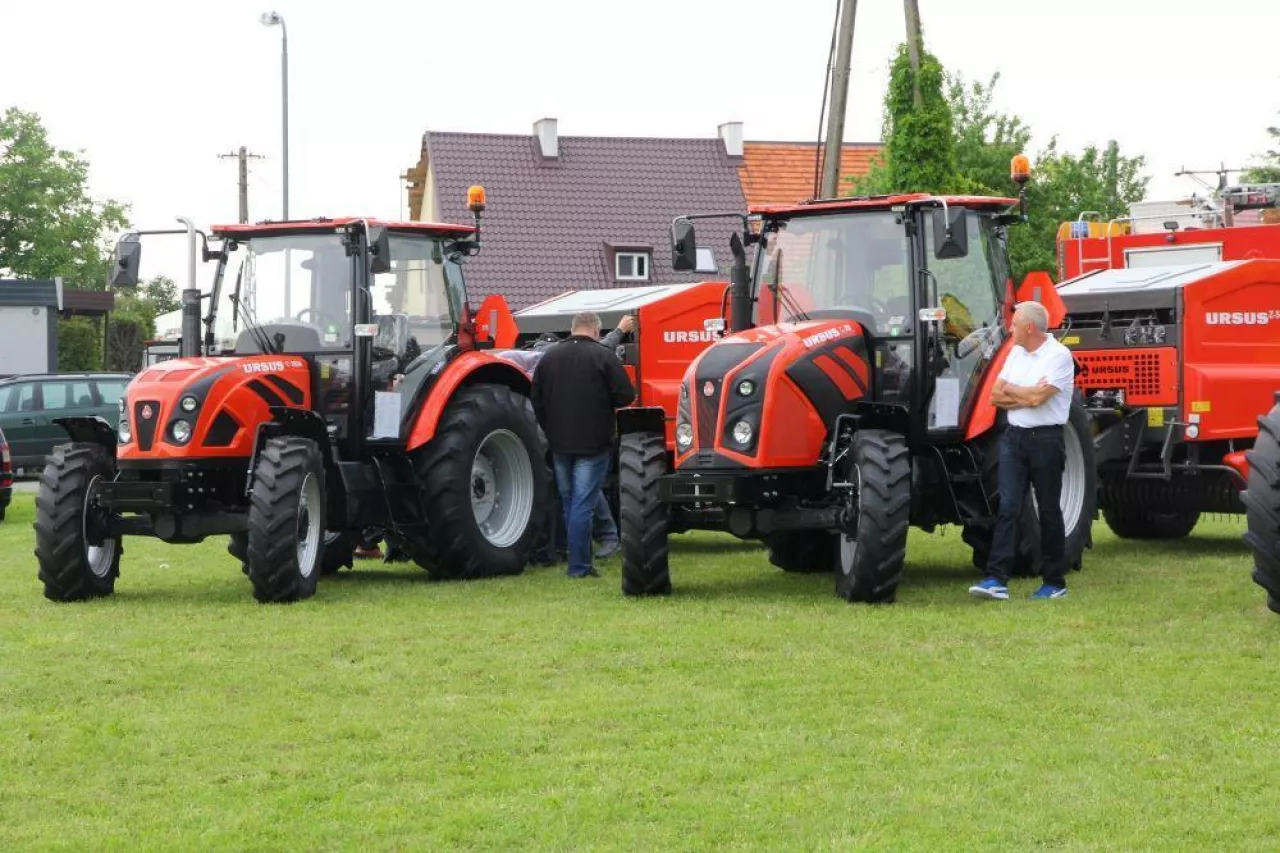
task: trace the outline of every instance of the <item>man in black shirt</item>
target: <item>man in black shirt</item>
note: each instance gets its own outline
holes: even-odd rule
[[[614,409],[628,405],[636,394],[617,356],[599,343],[600,319],[595,313],[584,312],[573,317],[570,338],[552,347],[538,363],[534,373],[531,397],[535,412],[550,444],[557,486],[566,521],[569,549],[569,577],[599,576],[592,566],[592,524],[594,512],[612,457],[616,432]]]

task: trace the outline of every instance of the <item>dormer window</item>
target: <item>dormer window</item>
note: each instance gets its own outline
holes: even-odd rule
[[[615,255],[615,278],[620,281],[649,281],[650,254],[646,252],[640,252],[618,251]]]

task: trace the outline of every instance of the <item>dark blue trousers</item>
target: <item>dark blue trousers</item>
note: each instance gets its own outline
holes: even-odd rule
[[[1028,486],[1033,488],[1039,513],[1042,561],[1042,578],[1044,583],[1065,588],[1065,531],[1060,502],[1065,461],[1064,426],[1021,428],[1009,426],[1001,437],[998,452],[998,483],[999,507],[986,574],[1007,583],[1013,566],[1019,534],[1019,521]]]

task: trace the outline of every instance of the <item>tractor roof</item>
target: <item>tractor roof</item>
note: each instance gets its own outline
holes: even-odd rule
[[[976,196],[936,196],[926,193],[887,195],[824,199],[794,204],[773,204],[751,206],[750,213],[768,216],[803,215],[810,213],[849,210],[887,210],[891,208],[935,198],[944,200],[948,205],[990,210],[1003,209],[1018,203],[1017,199],[1000,197]]]
[[[217,235],[242,239],[258,236],[275,236],[283,234],[330,233],[360,221],[362,217],[343,217],[331,219],[323,218],[304,220],[211,226],[212,232]],[[412,221],[404,222],[365,218],[369,225],[375,227],[385,227],[391,231],[445,237],[462,237],[475,233],[475,228],[471,226]]]

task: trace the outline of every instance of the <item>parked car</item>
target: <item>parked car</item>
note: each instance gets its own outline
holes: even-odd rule
[[[99,416],[116,429],[119,417],[119,402],[130,379],[131,373],[95,373],[27,374],[0,379],[0,428],[8,438],[14,474],[38,474],[54,446],[69,441],[66,432],[52,422],[54,418],[73,416]]]
[[[0,521],[4,520],[7,509],[12,499],[13,478],[10,449],[5,437],[3,430],[0,430]]]

